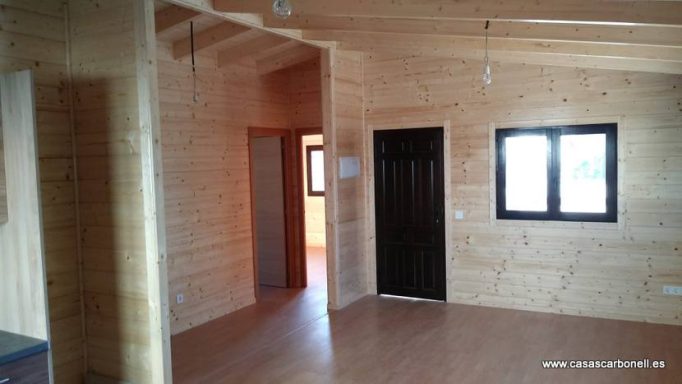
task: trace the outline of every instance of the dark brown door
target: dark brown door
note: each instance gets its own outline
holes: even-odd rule
[[[443,160],[443,128],[438,128],[375,131],[374,136],[375,170],[375,191],[378,293],[439,300],[446,300],[445,273],[444,181]]]

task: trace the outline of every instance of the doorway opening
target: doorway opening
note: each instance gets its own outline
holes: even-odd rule
[[[327,288],[326,245],[325,185],[324,178],[324,154],[322,128],[305,128],[296,130],[299,183],[299,206],[303,208],[299,223],[301,229],[299,240],[303,247],[306,270],[306,284],[310,289],[322,291],[326,294]]]
[[[262,286],[285,288],[294,286],[295,270],[295,246],[293,212],[293,180],[291,148],[291,131],[284,129],[258,128],[251,127],[249,131],[249,147],[252,208],[251,206],[255,291],[257,300]]]
[[[307,306],[312,313],[326,314],[327,296],[327,282],[324,183],[324,156],[321,127],[290,130],[250,127],[249,133],[250,170],[252,202],[252,225],[254,260],[254,277],[257,302],[284,303],[294,300],[298,302],[295,306]]]

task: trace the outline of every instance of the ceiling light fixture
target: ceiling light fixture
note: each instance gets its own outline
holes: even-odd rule
[[[488,33],[489,21],[486,21],[485,28],[485,48],[484,65],[484,69],[482,79],[485,85],[490,85],[492,82],[491,71],[489,63],[488,50]]]
[[[292,12],[292,7],[288,0],[274,0],[272,7],[273,12],[276,16],[284,19],[290,16]]]

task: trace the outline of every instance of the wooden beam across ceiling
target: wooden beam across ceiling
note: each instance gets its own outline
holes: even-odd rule
[[[288,40],[280,36],[269,34],[264,34],[245,42],[235,47],[231,47],[218,53],[218,66],[224,66],[236,62],[246,57],[255,55],[261,52],[266,51],[286,43]]]
[[[494,38],[489,41],[490,59],[494,61],[533,64],[656,72],[682,74],[682,47],[640,46],[597,43],[581,43],[562,41],[544,41]],[[338,48],[368,52],[398,52],[412,56],[435,56],[481,60],[484,54],[484,42],[482,38],[447,36],[396,34],[390,33],[345,32],[339,31],[314,31],[305,32],[304,37],[317,40],[330,39],[338,42]]]
[[[551,22],[596,23],[600,24],[623,23],[650,25],[682,25],[682,2],[672,1],[648,1],[574,0],[509,0],[502,2],[498,0],[462,0],[458,1],[436,0],[406,0],[398,2],[394,0],[332,0],[328,1],[310,0],[297,0],[294,4],[294,15],[358,16],[365,17],[442,19],[469,20],[494,20]],[[270,13],[271,2],[265,1],[233,0],[214,0],[214,8],[218,11],[255,13],[264,15]]]
[[[258,74],[263,75],[305,62],[314,58],[319,57],[320,51],[318,48],[312,47],[298,43],[292,42],[296,46],[293,46],[276,54],[267,56],[259,59],[256,63]]]
[[[229,22],[224,22],[199,32],[195,31],[194,46],[195,51],[201,50],[222,42],[242,33],[249,31],[251,29],[246,27]],[[189,36],[173,43],[173,54],[175,59],[179,59],[188,55],[191,53],[191,40]]]
[[[176,25],[189,20],[196,16],[198,16],[200,13],[196,11],[175,5],[171,5],[161,10],[160,10],[155,13],[155,30],[157,34],[171,28]]]
[[[268,28],[264,26],[262,15],[253,13],[225,12],[216,10],[212,5],[213,1],[209,0],[166,0],[166,2],[182,7],[206,14],[212,15],[237,24],[251,28],[265,31],[291,39],[296,40],[304,44],[321,48],[331,48],[335,46],[334,42],[324,41],[320,42],[316,41],[309,41],[302,39],[302,31],[294,29],[284,29]]]
[[[628,44],[675,46],[682,46],[682,29],[678,27],[660,26],[599,25],[591,24],[559,23],[546,23],[519,21],[495,21],[490,22],[489,36],[503,38],[592,42]],[[364,17],[351,16],[293,15],[286,19],[279,18],[271,14],[263,15],[265,26],[274,28],[351,31],[380,32],[458,36],[472,36],[479,37],[483,35],[485,22],[478,20],[456,20]]]

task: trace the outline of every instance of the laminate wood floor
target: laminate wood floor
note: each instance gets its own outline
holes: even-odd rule
[[[175,383],[572,383],[682,383],[682,327],[599,319],[374,296],[368,296],[342,310],[327,314],[302,303],[320,303],[303,291],[272,300],[268,306],[262,302],[172,338]],[[541,369],[541,360],[546,359],[658,359],[666,361],[666,369],[615,369],[609,370]]]

